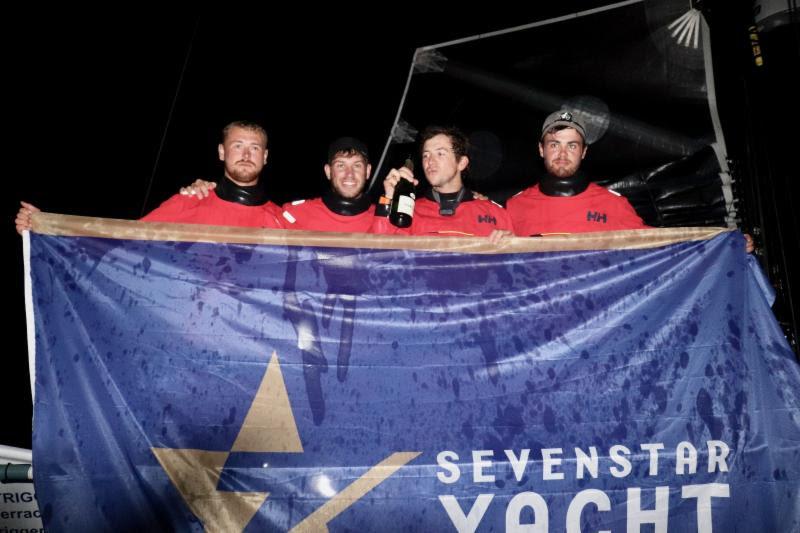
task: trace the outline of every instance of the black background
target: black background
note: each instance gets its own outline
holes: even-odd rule
[[[367,142],[376,162],[390,132],[416,47],[527,23],[605,3],[586,1],[544,5],[509,11],[437,9],[333,6],[320,10],[300,3],[273,11],[234,4],[174,13],[145,9],[111,12],[69,9],[32,11],[3,18],[6,179],[12,190],[3,196],[5,271],[10,281],[4,330],[8,339],[3,356],[0,443],[29,448],[31,410],[25,330],[21,243],[11,224],[22,199],[53,213],[136,219],[197,177],[216,177],[222,171],[215,152],[221,129],[229,120],[248,119],[263,123],[270,135],[268,164],[263,175],[276,202],[318,195],[325,181],[322,171],[327,143],[339,135],[355,135]],[[743,184],[765,181],[764,190],[786,192],[778,203],[749,185],[741,192],[746,225],[766,251],[772,234],[763,212],[782,217],[779,225],[795,232],[771,240],[785,250],[787,237],[797,247],[797,217],[789,210],[798,186],[788,178],[796,131],[787,126],[762,143],[752,128],[775,129],[768,101],[773,94],[787,120],[797,113],[797,85],[788,82],[797,57],[796,31],[763,35],[765,58],[777,65],[769,75],[754,68],[746,27],[753,17],[746,3],[710,2],[704,7],[713,31],[718,98],[729,150]],[[791,258],[779,264],[795,264]]]

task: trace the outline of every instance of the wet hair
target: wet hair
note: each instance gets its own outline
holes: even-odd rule
[[[266,131],[262,126],[254,122],[241,120],[243,121],[233,121],[225,126],[222,131],[222,142],[224,143],[233,128],[238,128],[243,129],[260,134],[264,139],[264,145],[267,146],[268,142],[268,135]]]
[[[332,164],[334,159],[337,157],[346,157],[361,156],[364,160],[365,164],[370,164],[369,160],[367,155],[357,149],[353,148],[348,150],[342,150],[335,153],[327,163]]]
[[[331,142],[328,148],[328,164],[332,163],[334,159],[338,156],[350,157],[358,155],[362,156],[366,164],[369,164],[369,156],[367,146],[360,140],[354,137],[341,137]]]
[[[468,156],[469,146],[469,142],[467,137],[459,128],[452,126],[445,127],[444,126],[428,126],[422,133],[420,139],[420,153],[423,150],[425,142],[438,135],[444,135],[449,138],[457,161],[461,159],[461,157]]]

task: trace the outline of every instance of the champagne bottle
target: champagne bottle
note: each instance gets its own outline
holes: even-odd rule
[[[389,219],[393,225],[402,228],[410,226],[412,222],[415,202],[415,189],[413,183],[405,179],[400,179],[395,188],[390,208]],[[403,166],[413,171],[413,162],[410,158],[405,161]]]

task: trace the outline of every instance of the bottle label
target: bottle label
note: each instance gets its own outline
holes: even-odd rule
[[[410,216],[413,216],[415,201],[413,197],[403,195],[398,198],[397,212],[406,214]]]

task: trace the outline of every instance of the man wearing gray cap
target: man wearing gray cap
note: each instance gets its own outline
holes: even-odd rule
[[[515,235],[526,236],[559,233],[575,233],[648,228],[627,200],[619,194],[592,183],[578,171],[587,151],[585,126],[577,115],[567,110],[560,110],[549,115],[544,121],[539,146],[539,153],[543,159],[547,174],[538,184],[519,193],[507,202],[507,209],[512,219]]]

